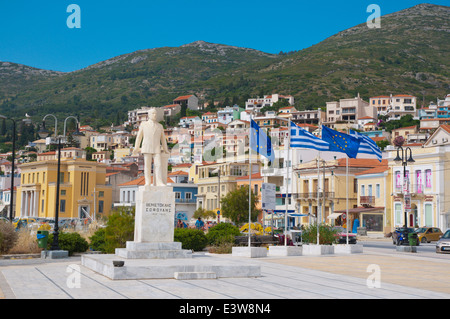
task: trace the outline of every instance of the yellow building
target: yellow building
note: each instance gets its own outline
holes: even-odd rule
[[[393,228],[405,225],[405,211],[407,227],[438,227],[444,230],[450,227],[450,206],[447,199],[450,195],[450,152],[445,145],[435,145],[432,143],[425,143],[423,147],[411,147],[411,154],[408,149],[408,153],[403,156],[406,161],[412,155],[414,162],[409,162],[404,167],[401,162],[394,161],[397,155],[397,149],[389,152],[389,167],[392,173],[391,184],[392,182],[392,193],[391,200]],[[405,205],[405,190],[404,183],[405,179],[410,196],[410,206]],[[398,156],[402,157],[401,149]],[[430,141],[436,136],[432,135]]]
[[[318,215],[319,222],[340,225],[346,224],[349,219],[352,227],[354,219],[359,215],[352,214],[344,220],[341,215],[347,208],[347,197],[348,199],[348,209],[358,208],[358,186],[355,174],[356,174],[381,165],[378,160],[366,159],[349,159],[348,188],[347,186],[346,161],[345,157],[340,159],[324,162],[320,159],[320,166],[318,170],[317,160],[299,165],[294,171],[297,176],[297,189],[298,193],[294,194],[294,198],[297,202],[299,207],[299,213],[309,215],[301,218],[301,223],[304,224],[314,223]]]
[[[392,231],[393,220],[391,200],[392,186],[392,175],[386,160],[383,160],[382,165],[373,168],[356,174],[358,189],[358,204],[357,208],[349,210],[349,214],[355,214],[361,226],[366,228],[367,233],[376,233],[382,235]]]
[[[242,161],[233,162],[225,160],[215,163],[204,164],[196,167],[198,174],[196,174],[198,178],[196,183],[198,186],[197,203],[197,207],[202,207],[207,210],[215,210],[220,208],[220,199],[222,198],[231,191],[235,190],[237,186],[237,178],[241,177],[248,176],[249,168],[248,162]],[[260,172],[261,163],[257,161],[257,156],[254,155],[252,165],[252,173],[254,174]]]
[[[106,170],[106,164],[88,161],[83,158],[70,156],[74,152],[61,152],[66,156],[61,158],[60,178],[59,219],[72,218],[96,218],[109,215],[112,205],[112,187],[105,184]],[[56,156],[52,159],[20,164],[21,174],[21,185],[17,188],[16,207],[16,215],[22,217],[32,217],[55,218],[57,179],[57,161]]]

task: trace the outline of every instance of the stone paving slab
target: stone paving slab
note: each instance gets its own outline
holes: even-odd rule
[[[187,280],[165,279],[141,280],[112,280],[81,265],[80,258],[69,258],[63,261],[42,262],[42,260],[17,262],[0,262],[0,298],[11,299],[192,299],[246,299],[259,300],[282,299],[403,299],[450,299],[450,280],[448,262],[425,261],[407,257],[385,256],[364,253],[344,256],[304,256],[270,257],[256,259],[226,255],[209,255],[218,262],[228,262],[257,265],[261,267],[261,278],[228,278]],[[379,264],[381,271],[381,281],[380,288],[370,288],[367,284],[368,273],[366,267],[371,264]]]

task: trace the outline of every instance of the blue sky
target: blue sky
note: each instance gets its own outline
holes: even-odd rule
[[[379,4],[382,16],[416,5],[424,1],[406,0],[326,0],[316,1],[294,0],[260,1],[248,0],[230,0],[226,1],[212,0],[68,0],[0,0],[0,60],[19,63],[39,68],[61,71],[74,71],[109,58],[138,50],[166,46],[178,46],[198,40],[250,48],[272,53],[276,53],[302,49],[315,44],[336,33],[366,21],[370,14],[366,10],[369,4]],[[65,11],[70,4],[77,4],[81,10],[81,29],[69,29],[66,22],[70,14]],[[429,0],[428,3],[448,5],[450,0]]]

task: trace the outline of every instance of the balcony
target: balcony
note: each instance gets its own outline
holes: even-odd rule
[[[296,199],[302,200],[317,199],[318,193],[316,192],[309,192],[307,193],[297,193],[293,194],[293,198]],[[319,192],[319,198],[322,199],[325,197],[325,199],[333,199],[335,196],[334,192]]]
[[[375,196],[360,196],[360,203],[361,205],[366,204],[371,205],[375,204]]]
[[[188,199],[176,198],[175,201],[176,203],[191,204],[196,204],[196,199]]]

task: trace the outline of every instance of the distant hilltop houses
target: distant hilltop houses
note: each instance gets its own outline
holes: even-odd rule
[[[61,152],[62,171],[59,177],[61,182],[61,218],[96,218],[109,215],[115,207],[134,207],[136,190],[143,182],[143,157],[132,155],[137,132],[141,123],[148,120],[148,112],[154,106],[157,111],[157,120],[164,125],[166,137],[170,150],[168,183],[176,190],[177,215],[188,221],[199,207],[214,211],[219,209],[220,199],[233,190],[248,183],[250,174],[255,185],[271,182],[277,186],[276,209],[273,214],[275,226],[280,226],[284,221],[283,212],[300,213],[303,217],[290,217],[289,223],[293,225],[308,223],[315,217],[319,208],[314,198],[317,191],[317,154],[309,151],[291,152],[288,159],[287,144],[289,121],[320,138],[322,125],[343,132],[355,130],[375,141],[383,151],[383,160],[351,159],[349,163],[350,193],[344,193],[345,160],[341,157],[322,155],[328,165],[324,169],[325,183],[323,187],[325,222],[336,224],[343,221],[339,218],[345,209],[343,198],[350,196],[350,219],[366,223],[368,233],[388,233],[403,223],[403,166],[394,161],[399,146],[411,148],[415,162],[408,165],[407,171],[412,197],[412,207],[408,217],[408,225],[450,228],[450,204],[439,200],[450,196],[450,188],[444,186],[450,166],[447,159],[450,154],[450,94],[426,105],[420,105],[416,96],[408,94],[380,94],[364,100],[360,95],[327,102],[310,110],[302,109],[292,96],[275,93],[247,99],[244,105],[211,104],[193,94],[181,95],[167,101],[166,105],[137,107],[127,112],[127,119],[122,124],[97,128],[81,123],[78,130],[83,134],[72,138],[72,145],[64,147]],[[57,152],[49,147],[47,138],[30,141],[24,149],[16,150],[16,167],[12,175],[11,153],[0,154],[0,212],[6,212],[11,194],[10,181],[14,177],[15,217],[54,217],[55,184],[57,177],[54,168],[57,161]],[[249,130],[252,120],[271,138],[276,158],[271,164],[256,155],[249,168]],[[285,184],[286,163],[289,159],[294,170],[288,191]],[[258,221],[268,220],[269,216],[263,210]],[[260,189],[257,185],[254,190],[260,196]],[[286,207],[286,190],[289,198]]]

